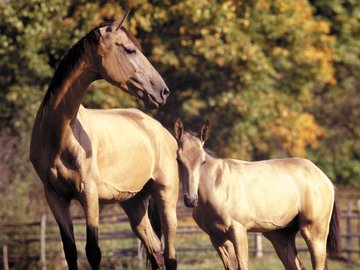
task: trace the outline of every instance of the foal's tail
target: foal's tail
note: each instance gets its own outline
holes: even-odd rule
[[[336,200],[334,200],[334,204],[331,218],[330,223],[329,232],[327,240],[327,250],[330,257],[335,258],[340,258],[341,252],[341,232],[340,228],[339,209]]]

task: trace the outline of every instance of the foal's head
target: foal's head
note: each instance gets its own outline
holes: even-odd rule
[[[206,161],[206,153],[203,147],[205,141],[209,138],[211,127],[210,122],[207,120],[201,129],[199,135],[195,135],[184,131],[182,120],[178,119],[175,124],[174,129],[175,133],[175,137],[178,143],[177,158],[181,180],[182,180],[184,192],[184,202],[187,207],[196,207],[198,200],[198,190],[202,167]]]
[[[97,66],[97,71],[105,80],[142,100],[147,107],[152,108],[157,108],[165,103],[170,92],[163,79],[143,54],[137,41],[123,26],[123,24],[129,12],[127,12],[123,17],[115,21],[111,24],[98,28],[99,37],[97,49],[92,56],[95,57],[94,61]]]

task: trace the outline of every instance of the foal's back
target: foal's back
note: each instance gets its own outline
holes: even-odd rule
[[[229,216],[223,220],[233,219],[238,221],[242,224],[250,231],[267,231],[285,227],[297,217],[301,220],[311,220],[318,217],[319,212],[324,212],[326,217],[331,212],[334,198],[334,189],[330,181],[324,173],[309,160],[298,158],[290,158],[288,159],[277,159],[264,161],[248,162],[230,159],[218,160],[218,164],[212,165],[218,168],[222,167],[221,172],[216,174],[222,179],[217,179],[217,184],[213,201],[215,207],[222,208],[221,213]]]

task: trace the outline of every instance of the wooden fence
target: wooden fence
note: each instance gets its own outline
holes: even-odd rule
[[[3,269],[8,270],[13,265],[17,265],[18,268],[25,269],[28,264],[33,263],[40,265],[40,269],[45,270],[47,265],[47,261],[60,260],[58,261],[64,263],[64,256],[61,247],[61,242],[57,226],[53,221],[48,221],[44,214],[39,222],[0,225],[0,244],[2,248],[1,258]],[[142,253],[139,242],[130,228],[127,217],[124,213],[100,215],[100,243],[103,253],[103,257],[118,255],[142,258]],[[343,243],[343,257],[349,264],[359,260],[360,256],[360,199],[356,202],[350,201],[347,208],[341,211],[341,219]],[[207,237],[191,220],[191,210],[179,206],[178,210],[179,224],[177,234],[177,239],[181,239],[199,237],[207,240],[198,242],[202,245],[190,246],[188,241],[176,243],[177,252],[204,251],[214,250],[213,249]],[[249,250],[252,255],[258,257],[262,257],[264,253],[270,253],[275,251],[268,243],[264,246],[262,234],[249,233]],[[85,234],[85,222],[83,217],[75,217],[74,221],[75,235],[78,246],[84,245],[86,239]],[[122,243],[104,250],[103,242],[119,241]],[[298,252],[307,251],[306,245],[299,245]],[[78,247],[78,252],[81,253],[81,248]],[[22,265],[17,264],[22,260]],[[84,253],[82,259],[85,260]]]

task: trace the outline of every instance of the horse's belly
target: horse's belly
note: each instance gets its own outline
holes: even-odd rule
[[[137,194],[137,191],[123,191],[111,185],[105,183],[101,183],[98,187],[98,191],[99,201],[102,203],[106,203],[121,202],[131,198]]]
[[[285,200],[281,203],[271,204],[266,207],[259,207],[258,209],[251,211],[250,220],[247,225],[249,231],[256,232],[263,232],[270,231],[286,227],[292,222],[299,212],[298,203],[296,198],[288,198],[288,200]]]

